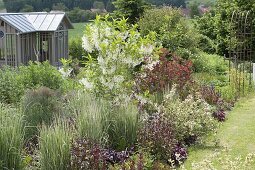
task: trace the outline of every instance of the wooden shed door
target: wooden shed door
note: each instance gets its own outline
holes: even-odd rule
[[[51,55],[50,47],[52,46],[51,41],[51,34],[46,32],[44,33],[40,33],[40,50],[39,61],[41,62],[45,61],[50,60],[50,53]]]

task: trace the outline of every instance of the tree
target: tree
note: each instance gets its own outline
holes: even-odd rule
[[[178,8],[174,8],[165,6],[161,8],[153,8],[145,11],[143,17],[139,20],[138,24],[140,29],[140,33],[145,37],[151,31],[155,32],[158,40],[162,43],[163,47],[169,49],[171,52],[176,53],[182,57],[189,58],[189,55],[186,53],[194,52],[197,45],[198,39],[198,35],[197,31],[196,31],[182,14]]]
[[[93,8],[102,10],[106,8],[105,7],[104,3],[99,1],[95,1],[93,4]]]
[[[230,27],[232,15],[234,11],[240,11],[247,10],[255,12],[255,1],[253,0],[218,0],[215,7],[210,13],[203,16],[197,20],[197,27],[200,32],[202,34],[207,36],[214,41],[217,45],[217,53],[221,55],[228,54],[229,41],[230,35]]]
[[[7,12],[18,12],[23,8],[25,3],[24,0],[11,0],[13,1],[9,0],[3,0],[3,1],[5,4],[5,6],[7,10]]]
[[[132,24],[135,24],[139,19],[141,17],[145,10],[148,6],[148,4],[143,0],[117,0],[112,4],[115,6],[116,10],[114,11],[114,15],[118,18],[125,17],[123,18],[128,18],[128,22]]]
[[[106,9],[108,12],[113,12],[115,9],[114,4],[113,6],[112,0],[110,0],[107,2]]]
[[[54,4],[52,7],[52,10],[61,11],[66,11],[67,10],[67,6],[66,8],[65,4],[61,3],[56,3],[58,4]]]
[[[185,7],[186,5],[186,0],[147,0],[148,2],[158,6],[161,5],[166,5],[178,7]]]
[[[193,19],[195,16],[200,16],[199,7],[200,3],[198,1],[194,0],[195,1],[189,1],[187,5],[190,10],[190,15]]]
[[[29,5],[25,5],[21,10],[23,12],[33,12],[34,10],[33,6]]]

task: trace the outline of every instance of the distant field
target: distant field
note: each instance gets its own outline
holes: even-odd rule
[[[78,37],[78,38],[83,36],[84,30],[86,23],[73,23],[74,29],[69,30],[69,40],[71,40]]]
[[[3,0],[0,0],[0,10],[6,9],[5,8],[5,6]]]

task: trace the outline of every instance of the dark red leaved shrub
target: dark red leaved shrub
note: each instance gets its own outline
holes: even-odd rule
[[[214,118],[221,122],[225,121],[226,117],[226,114],[224,110],[218,110],[214,112],[213,115]]]
[[[225,121],[226,117],[226,113],[225,110],[230,110],[232,105],[227,102],[224,101],[221,97],[221,96],[220,92],[217,91],[214,86],[202,86],[200,90],[201,92],[201,94],[204,100],[211,105],[216,106],[216,110],[213,114],[213,117],[219,121],[221,122]]]
[[[165,49],[161,49],[161,54],[159,62],[154,65],[153,65],[152,69],[150,68],[146,68],[143,73],[147,73],[146,74],[138,75],[136,79],[136,87],[138,92],[142,92],[149,91],[150,93],[159,92],[163,92],[167,87],[171,87],[173,84],[177,84],[178,88],[181,89],[187,84],[187,82],[191,81],[192,66],[192,62],[189,60],[185,60],[181,58],[174,55],[170,55],[169,51]]]
[[[176,143],[176,142],[171,124],[167,118],[164,115],[160,114],[155,114],[153,115],[148,117],[146,121],[144,123],[138,134],[138,141],[139,145],[146,149],[153,155],[162,160],[166,160],[166,161],[171,158],[172,151]]]
[[[118,152],[112,149],[105,149],[99,145],[89,141],[90,140],[81,139],[83,140],[76,140],[73,144],[71,152],[71,168],[74,169],[85,169],[83,170],[92,169],[98,170],[96,169],[104,170],[108,169],[109,165],[119,164],[123,163],[130,158],[130,157],[134,152],[133,147],[129,150],[122,151]]]
[[[182,164],[187,158],[188,157],[188,153],[186,147],[182,146],[184,145],[178,144],[174,147],[173,151],[172,156],[171,158],[175,166]]]
[[[221,96],[219,92],[218,93],[214,86],[202,86],[200,90],[201,94],[203,98],[208,104],[217,106],[219,100],[221,100]]]

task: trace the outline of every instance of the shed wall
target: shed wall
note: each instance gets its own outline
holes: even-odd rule
[[[38,61],[42,62],[48,60],[49,60],[51,64],[60,68],[61,64],[60,59],[63,58],[67,59],[69,55],[68,52],[68,30],[70,23],[67,22],[66,19],[63,19],[56,31],[40,31],[36,32],[22,33],[16,29],[11,25],[0,19],[0,31],[4,32],[3,38],[0,37],[0,65],[8,65],[16,67],[22,64],[27,65],[31,61]]]
[[[17,66],[18,62],[17,57],[17,36],[18,30],[17,30],[7,23],[2,20],[0,20],[0,29],[1,33],[3,33],[1,37],[0,38],[0,66],[3,65]]]

